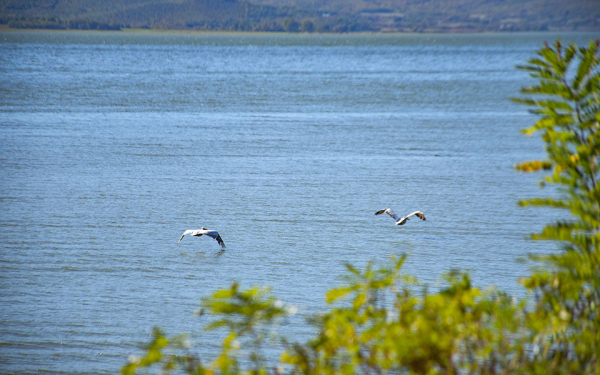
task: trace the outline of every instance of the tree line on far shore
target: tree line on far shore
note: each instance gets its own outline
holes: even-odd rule
[[[225,31],[258,32],[322,33],[340,33],[353,32],[376,31],[367,24],[353,19],[337,17],[328,22],[305,19],[298,21],[291,17],[284,17],[281,22],[270,20],[258,21],[233,19],[221,20],[211,20],[189,21],[182,24],[178,29],[196,31]],[[107,23],[99,21],[83,19],[71,19],[67,20],[56,17],[4,17],[0,16],[0,25],[5,25],[13,29],[37,29],[60,30],[92,30],[117,31],[127,29],[173,29],[167,25],[159,22],[134,25],[112,22]]]
[[[444,0],[433,0],[406,4],[386,5],[381,1],[345,0],[336,4],[309,0],[290,0],[283,4],[267,0],[131,0],[124,2],[117,0],[2,0],[0,4],[0,25],[18,29],[40,29],[103,30],[142,29],[205,31],[336,33],[359,32],[479,32],[600,30],[600,9],[590,2],[598,0],[582,0],[578,2],[560,2],[555,6],[547,4],[547,0],[533,0],[523,3],[518,0],[488,0],[471,4],[468,9]]]

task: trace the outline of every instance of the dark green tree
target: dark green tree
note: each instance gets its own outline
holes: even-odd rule
[[[300,27],[299,23],[294,20],[293,18],[287,17],[282,22],[282,26],[285,32],[298,32]]]
[[[315,31],[315,27],[314,23],[310,20],[303,20],[300,26],[300,30],[304,32],[311,33]]]

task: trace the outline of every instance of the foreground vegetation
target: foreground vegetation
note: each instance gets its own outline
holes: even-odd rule
[[[214,318],[206,329],[224,328],[227,333],[223,339],[220,354],[214,359],[206,360],[192,353],[180,337],[169,338],[157,329],[143,356],[131,356],[122,370],[122,374],[132,374],[140,368],[154,367],[164,372],[178,371],[190,374],[288,373],[293,374],[372,374],[395,373],[422,374],[599,374],[600,348],[600,103],[599,40],[585,47],[554,45],[540,48],[538,56],[519,68],[528,71],[537,81],[536,85],[522,89],[522,97],[514,100],[527,106],[539,116],[537,122],[524,133],[542,135],[548,158],[520,163],[516,168],[521,172],[547,171],[542,184],[555,187],[561,194],[556,198],[532,198],[519,203],[524,206],[554,207],[566,213],[564,219],[546,226],[534,239],[557,241],[563,249],[554,255],[532,257],[541,267],[521,282],[531,293],[530,299],[519,301],[498,290],[483,290],[473,287],[467,274],[456,272],[446,275],[447,287],[438,293],[414,293],[415,279],[401,273],[405,257],[393,258],[387,267],[375,268],[371,264],[361,271],[349,265],[347,283],[328,292],[325,299],[332,305],[327,312],[312,319],[318,333],[306,343],[291,342],[276,334],[275,327],[294,309],[278,301],[264,288],[240,289],[238,284],[215,292],[203,300],[200,313],[209,314]],[[273,337],[284,349],[279,358],[265,358],[263,349]],[[277,367],[270,365],[276,360],[280,361]]]

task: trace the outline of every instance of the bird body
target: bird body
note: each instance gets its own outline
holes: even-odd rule
[[[400,217],[393,212],[390,208],[388,208],[376,212],[375,215],[380,215],[384,213],[386,213],[390,216],[396,221],[396,225],[403,225],[408,221],[410,216],[416,215],[419,219],[426,220],[425,216],[422,212],[418,211],[413,212],[405,216],[401,217]]]
[[[178,242],[179,243],[183,239],[185,235],[189,235],[199,237],[206,235],[214,239],[218,242],[222,249],[225,249],[225,245],[224,242],[219,234],[216,230],[210,230],[203,227],[201,229],[191,230],[186,230],[181,236]]]

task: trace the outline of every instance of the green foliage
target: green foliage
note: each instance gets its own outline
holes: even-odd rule
[[[251,364],[253,374],[265,373],[265,359],[261,352],[266,339],[277,337],[276,327],[281,320],[287,316],[294,313],[294,308],[285,305],[280,301],[271,296],[268,288],[260,288],[256,287],[240,291],[237,283],[233,283],[230,288],[218,290],[208,297],[202,299],[201,307],[196,315],[214,317],[205,327],[205,331],[226,328],[227,334],[222,342],[221,353],[214,360],[207,364],[202,362],[200,358],[190,352],[187,340],[182,335],[170,341],[160,329],[154,329],[153,340],[147,347],[145,357],[130,356],[128,364],[122,368],[122,375],[134,374],[137,369],[159,364],[163,371],[167,373],[173,370],[180,368],[189,374],[237,374],[242,372],[240,365],[241,348],[243,344],[247,344],[253,348],[249,353],[247,362]],[[176,350],[175,354],[163,355],[163,351],[169,346]]]
[[[291,342],[277,335],[276,326],[294,310],[269,295],[268,289],[256,288],[241,291],[235,282],[229,289],[219,290],[203,300],[200,312],[213,318],[206,329],[225,329],[227,333],[217,358],[206,364],[190,353],[181,337],[169,340],[157,329],[144,357],[131,357],[122,374],[133,374],[138,368],[158,366],[167,373],[177,369],[189,374],[265,374],[270,372],[296,374],[564,374],[598,374],[600,349],[600,185],[600,104],[599,41],[584,47],[570,45],[564,49],[559,41],[552,47],[547,45],[538,52],[538,56],[519,68],[529,72],[538,84],[521,90],[525,97],[514,100],[529,106],[540,119],[525,132],[529,135],[541,132],[548,158],[519,164],[517,170],[525,172],[546,170],[545,184],[556,187],[561,196],[523,200],[522,205],[549,207],[565,210],[567,217],[559,222],[548,225],[533,239],[557,241],[564,249],[552,255],[531,257],[543,266],[521,282],[531,293],[531,298],[519,301],[495,289],[483,290],[473,287],[467,274],[454,271],[445,276],[445,288],[436,293],[414,291],[422,287],[417,280],[401,273],[406,257],[392,258],[389,264],[378,268],[370,262],[363,271],[347,264],[348,275],[344,284],[327,292],[328,311],[311,319],[317,334],[305,343]],[[262,350],[268,335],[285,347],[276,370],[267,367]]]
[[[331,290],[327,295],[328,301],[332,302],[348,294],[352,296],[349,306],[332,309],[318,319],[319,335],[306,345],[295,345],[282,356],[282,361],[294,366],[290,373],[316,374],[359,373],[457,373],[461,370],[480,373],[509,361],[508,356],[513,346],[510,333],[518,329],[519,307],[510,299],[494,291],[483,292],[471,286],[469,277],[465,274],[453,273],[447,276],[448,288],[437,294],[431,295],[425,292],[422,297],[416,297],[408,286],[414,283],[413,279],[400,275],[400,269],[405,258],[392,259],[393,268],[372,269],[370,264],[363,274],[349,266],[352,275],[347,286]],[[404,280],[404,286],[396,291],[399,282]],[[391,297],[387,304],[386,296]]]
[[[122,374],[127,375],[134,374],[136,368],[147,367],[163,360],[163,355],[162,350],[169,345],[169,340],[165,338],[163,333],[160,329],[156,328],[153,331],[153,340],[146,348],[146,353],[144,357],[130,356],[128,364],[122,368]],[[167,368],[171,366],[171,362],[167,361],[163,367]]]
[[[520,205],[545,206],[569,211],[569,218],[546,226],[542,232],[533,235],[534,239],[559,241],[565,247],[562,253],[534,259],[544,262],[552,272],[537,272],[524,281],[524,285],[536,293],[536,308],[530,314],[533,342],[540,348],[539,359],[547,362],[553,372],[572,373],[590,373],[599,371],[598,362],[600,350],[600,258],[599,253],[600,227],[600,73],[598,69],[600,62],[599,47],[600,41],[591,41],[587,48],[571,44],[565,47],[558,41],[552,47],[547,44],[538,53],[538,57],[519,67],[538,80],[538,85],[523,88],[522,92],[527,97],[514,100],[529,106],[541,118],[525,132],[529,135],[540,132],[546,146],[547,160],[521,163],[516,168],[523,171],[537,170],[540,164],[551,172],[545,179],[545,185],[556,186],[562,193],[559,198],[530,199],[521,201]]]

